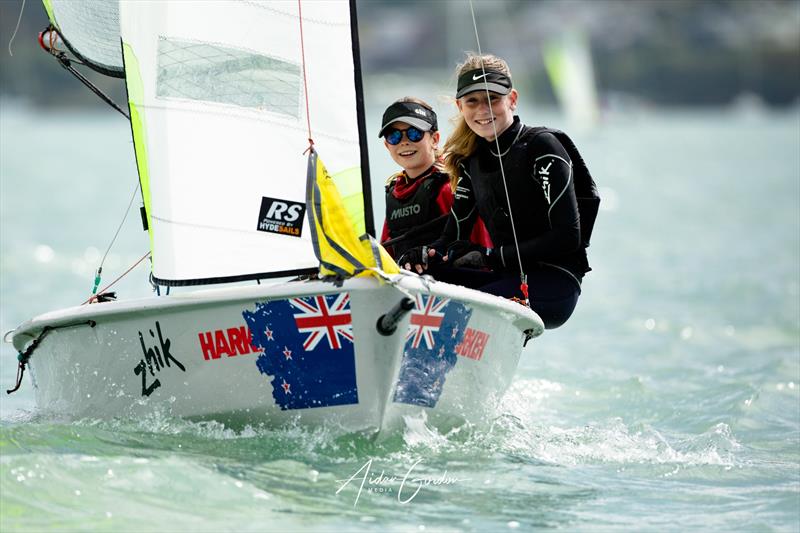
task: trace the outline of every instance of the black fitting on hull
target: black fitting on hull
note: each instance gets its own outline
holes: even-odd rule
[[[378,319],[376,326],[378,332],[384,336],[390,336],[395,332],[397,325],[408,312],[414,308],[414,302],[411,298],[405,297],[387,312]]]

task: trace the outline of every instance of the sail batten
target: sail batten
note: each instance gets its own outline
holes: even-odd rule
[[[166,285],[222,282],[312,272],[318,268],[307,219],[306,174],[307,122],[311,123],[315,143],[323,149],[332,175],[348,175],[346,196],[354,227],[371,230],[364,218],[371,213],[368,191],[363,189],[364,158],[357,79],[349,3],[345,0],[303,3],[303,29],[308,87],[305,93],[297,2],[209,1],[186,0],[179,2],[150,2],[124,1],[120,3],[120,30],[127,57],[135,57],[138,72],[128,72],[129,104],[137,119],[133,132],[140,177],[150,199],[145,199],[153,254],[153,278]]]

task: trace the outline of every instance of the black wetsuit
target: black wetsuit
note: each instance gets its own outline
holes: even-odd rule
[[[506,192],[503,183],[496,143],[479,138],[477,151],[463,162],[455,195],[455,201],[443,235],[435,245],[462,239],[468,235],[476,216],[480,215],[486,224],[495,247],[493,251],[500,259],[492,280],[488,282],[484,272],[476,276],[474,283],[461,283],[486,292],[506,297],[521,297],[519,267],[520,260],[527,276],[531,306],[542,318],[547,328],[559,327],[568,319],[576,305],[583,276],[589,269],[580,233],[580,220],[572,177],[572,165],[567,152],[553,134],[526,127],[515,116],[513,124],[499,136],[500,150],[519,250],[515,245]]]

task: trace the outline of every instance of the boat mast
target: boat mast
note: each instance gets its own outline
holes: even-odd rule
[[[356,96],[357,119],[359,134],[361,176],[364,211],[365,233],[375,236],[374,218],[371,195],[370,172],[367,139],[362,72],[360,58],[360,51],[356,5],[356,0],[350,0],[351,37],[354,69],[354,80]]]

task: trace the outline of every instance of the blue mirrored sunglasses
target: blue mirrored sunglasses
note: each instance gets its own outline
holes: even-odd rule
[[[400,143],[405,132],[405,134],[409,141],[415,143],[420,141],[424,136],[425,132],[413,126],[405,130],[391,129],[386,130],[384,137],[389,145],[396,145]]]

